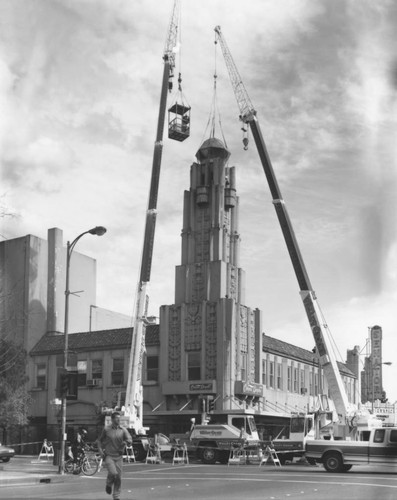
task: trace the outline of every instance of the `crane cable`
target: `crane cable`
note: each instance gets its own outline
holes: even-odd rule
[[[320,312],[321,318],[320,318],[325,331],[328,336],[330,343],[330,347],[333,351],[336,359],[338,360],[338,357],[341,363],[345,363],[339,349],[334,337],[326,321],[325,317],[321,308],[319,304],[317,303],[318,308]]]
[[[180,9],[179,11],[178,16],[178,20],[177,29],[178,27],[177,41],[176,45],[174,49],[175,53],[178,53],[178,86],[173,99],[172,102],[178,106],[178,97],[180,100],[180,104],[184,107],[191,108],[182,90],[182,53],[181,55],[182,50],[182,46],[181,39],[182,41],[181,28],[181,18],[182,14]]]
[[[223,131],[221,115],[218,103],[217,94],[217,41],[215,37],[214,46],[214,56],[213,93],[211,105],[209,114],[207,124],[204,131],[203,137],[201,143],[203,143],[205,139],[208,129],[210,138],[215,138],[216,125],[218,121],[218,123],[224,144],[227,148],[227,142]]]

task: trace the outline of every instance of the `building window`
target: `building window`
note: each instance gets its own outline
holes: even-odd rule
[[[46,387],[47,368],[46,363],[40,363],[36,365],[36,388],[43,389],[47,388]]]
[[[291,392],[292,390],[292,367],[290,366],[288,366],[287,371],[287,390]]]
[[[124,385],[124,358],[114,358],[113,361],[113,369],[111,375],[111,385],[116,386],[120,386]]]
[[[241,355],[241,379],[242,381],[246,381],[247,379],[247,354],[243,353]]]
[[[157,382],[159,378],[159,357],[157,356],[147,356],[146,359],[146,380],[149,381],[155,381]]]
[[[293,386],[293,390],[296,394],[298,391],[298,368],[294,367],[294,373]]]
[[[282,365],[283,364],[279,363],[277,365],[277,389],[282,389]]]
[[[314,376],[314,387],[315,395],[318,395],[318,379],[319,381],[318,373],[315,373]]]
[[[87,377],[87,360],[81,360],[77,362],[78,380],[78,386],[84,386],[86,385]]]
[[[300,371],[300,393],[303,394],[305,393],[305,373],[303,369],[301,370]]]
[[[92,362],[92,379],[100,381],[102,381],[103,375],[103,360],[101,359],[93,359]]]
[[[309,374],[310,391],[310,395],[312,396],[316,395],[314,393],[314,382],[313,384],[314,378],[314,371],[311,371]]]
[[[269,371],[269,386],[272,388],[274,388],[274,362],[272,361],[270,362]]]
[[[267,384],[267,361],[268,360],[264,359],[262,361],[262,383],[265,387]]]
[[[189,352],[188,355],[188,380],[201,380],[201,353],[200,351],[196,351],[194,352]]]

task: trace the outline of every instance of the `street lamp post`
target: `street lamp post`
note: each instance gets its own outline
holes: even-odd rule
[[[101,226],[96,226],[96,227],[82,233],[70,243],[68,240],[67,244],[66,265],[65,305],[64,328],[64,368],[67,372],[68,366],[68,334],[69,312],[69,297],[71,293],[69,289],[70,262],[73,251],[76,244],[84,235],[89,234],[101,236],[106,233],[107,229]],[[65,449],[66,437],[66,420],[67,398],[67,394],[62,394],[61,419],[61,442],[59,462],[59,474],[64,474]]]

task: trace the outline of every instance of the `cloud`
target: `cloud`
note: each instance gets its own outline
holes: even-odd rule
[[[368,324],[385,323],[385,335],[393,322],[396,254],[396,59],[394,45],[397,9],[392,1],[286,1],[251,0],[248,8],[235,0],[206,0],[182,3],[182,45],[176,60],[182,62],[183,92],[192,109],[191,139],[181,143],[167,140],[165,131],[151,290],[152,311],[173,300],[174,266],[179,262],[183,191],[189,187],[189,168],[202,141],[213,92],[213,73],[217,70],[217,93],[224,134],[232,154],[229,164],[236,165],[240,202],[241,264],[247,274],[247,305],[258,306],[264,311],[264,327],[268,333],[297,343],[313,341],[306,334],[306,322],[292,269],[252,137],[248,152],[242,151],[239,114],[218,44],[215,61],[213,28],[219,23],[258,115],[267,145],[311,278],[342,349],[360,343]],[[63,227],[66,240],[97,223],[108,227],[106,238],[81,240],[80,250],[98,258],[98,304],[131,314],[139,264],[163,69],[162,53],[172,2],[110,0],[91,2],[80,0],[4,0],[0,6],[0,104],[2,113],[0,157],[4,190],[8,192],[8,204],[23,216],[3,222],[2,234],[9,238],[31,233],[45,238],[47,227]]]

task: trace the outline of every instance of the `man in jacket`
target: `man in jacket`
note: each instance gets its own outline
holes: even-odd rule
[[[104,459],[108,472],[106,483],[106,493],[112,494],[112,487],[113,489],[113,500],[120,500],[121,486],[121,479],[123,460],[123,451],[126,444],[131,445],[132,443],[132,438],[126,428],[120,425],[120,412],[113,412],[111,416],[111,425],[104,428],[97,442],[100,455]]]

